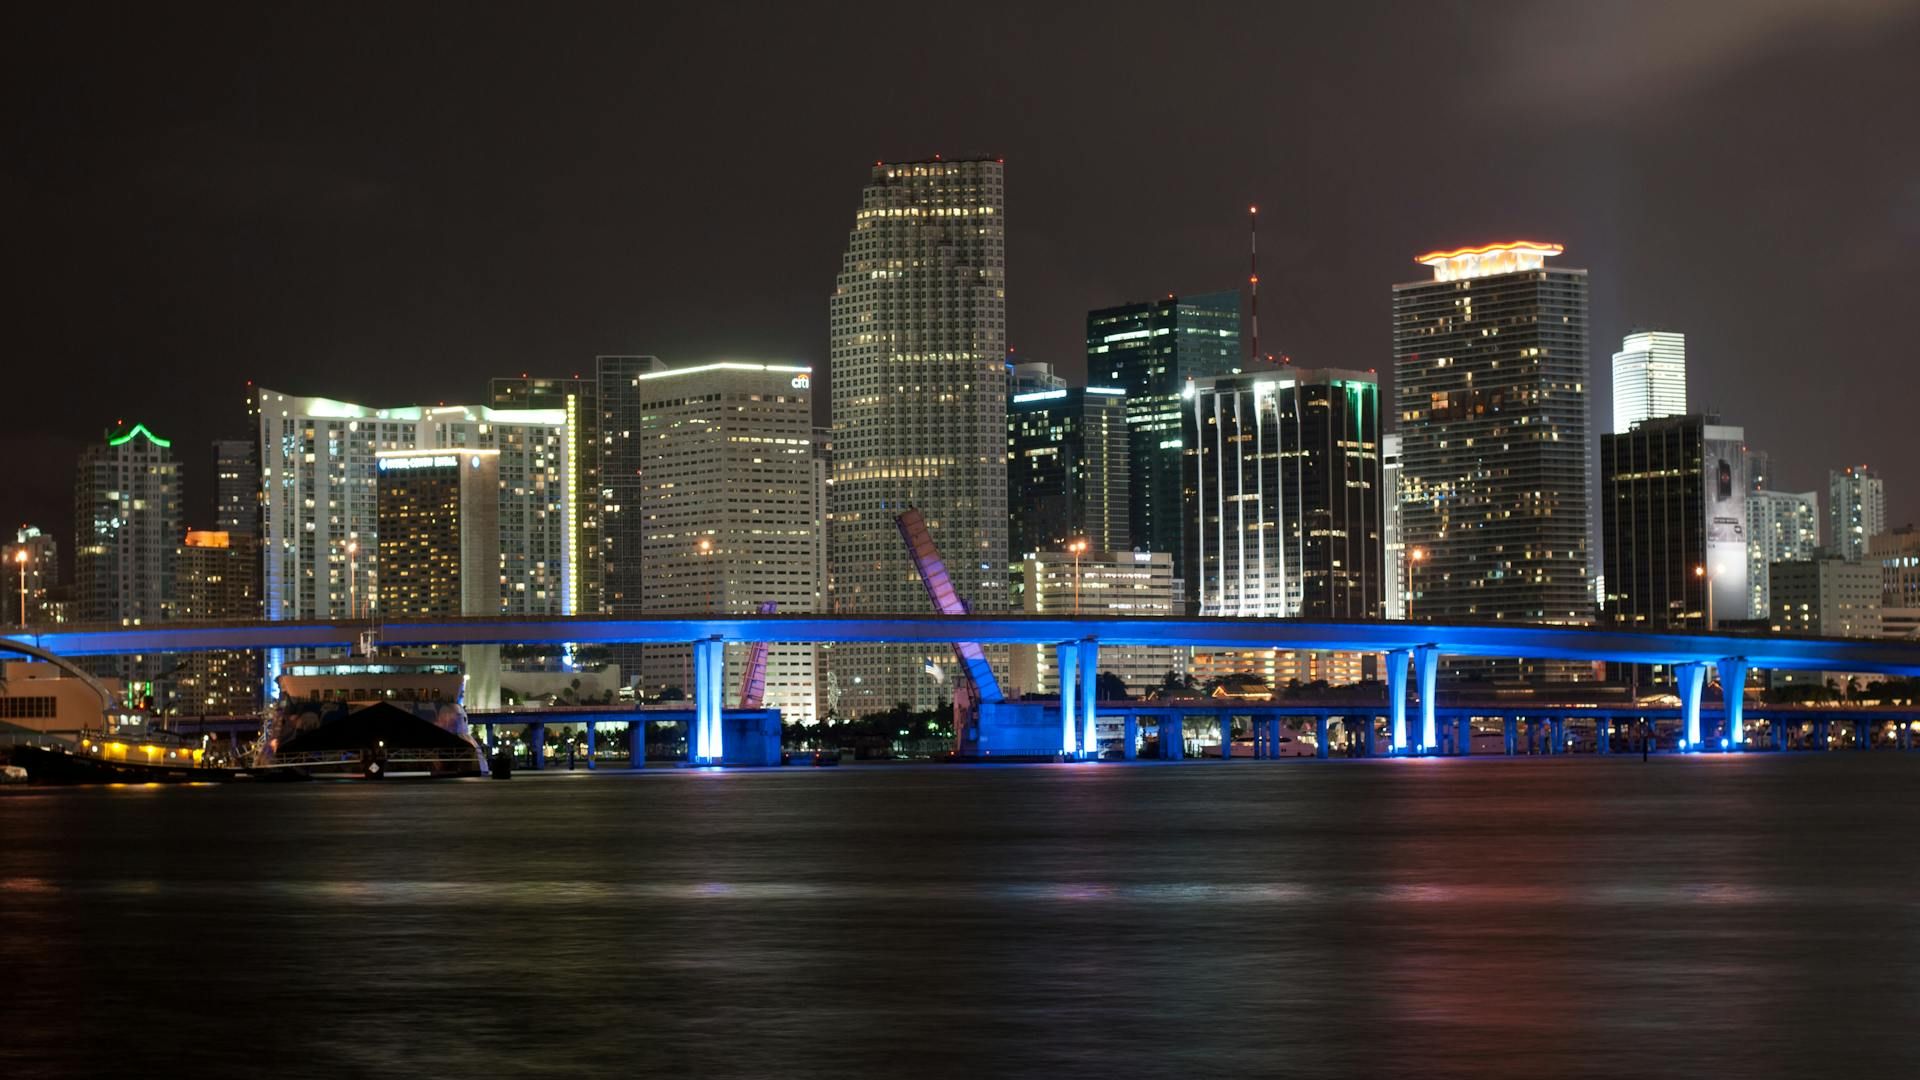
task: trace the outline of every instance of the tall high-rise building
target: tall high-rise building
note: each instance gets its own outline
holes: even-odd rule
[[[1070,541],[1085,540],[1090,550],[1115,552],[1131,550],[1128,528],[1129,439],[1125,393],[1117,388],[1095,386],[1082,388],[1055,387],[1013,393],[1008,405],[1009,531],[1012,552],[1019,559],[1039,551],[1063,549]]]
[[[1748,575],[1749,600],[1747,618],[1768,619],[1772,612],[1770,584],[1771,567],[1776,563],[1808,560],[1815,557],[1820,546],[1817,492],[1792,493],[1753,489],[1747,497]]]
[[[1573,624],[1591,621],[1593,606],[1589,544],[1589,394],[1587,382],[1587,276],[1585,270],[1548,268],[1544,260],[1561,252],[1559,245],[1518,242],[1420,255],[1416,261],[1433,269],[1433,280],[1394,285],[1395,404],[1403,450],[1403,542],[1425,553],[1411,576],[1416,619],[1475,621],[1496,620]],[[1576,679],[1583,667],[1516,661],[1482,668],[1491,678]]]
[[[896,530],[895,516],[911,506],[921,510],[957,589],[978,612],[1004,610],[1009,602],[1006,467],[1006,302],[1004,165],[994,160],[875,163],[855,217],[831,303],[833,478],[829,553],[834,609],[850,613],[927,612],[926,592]],[[911,646],[839,646],[833,653],[842,711],[855,714],[891,708],[898,701],[929,708],[951,691],[923,671],[923,650]]]
[[[1882,584],[1881,607],[1883,636],[1909,638],[1920,636],[1920,529],[1907,525],[1871,538],[1869,542],[1869,559],[1880,567]]]
[[[583,614],[603,611],[602,584],[605,572],[600,534],[602,518],[602,456],[606,449],[602,434],[600,380],[597,375],[586,377],[496,377],[490,381],[489,403],[494,409],[560,412],[567,418],[561,457],[568,503],[565,510],[568,532],[568,610]]]
[[[1087,319],[1087,357],[1089,381],[1118,387],[1126,391],[1130,434],[1129,536],[1135,550],[1172,553],[1176,580],[1190,579],[1183,490],[1182,393],[1189,380],[1231,374],[1242,368],[1239,292],[1222,292],[1127,304],[1089,312]],[[1189,583],[1183,592],[1197,598],[1199,590]]]
[[[1188,581],[1202,614],[1350,619],[1381,618],[1385,594],[1379,394],[1375,376],[1359,371],[1290,369],[1194,379],[1187,392],[1182,442],[1189,448],[1184,517],[1193,523],[1186,560],[1195,576]]]
[[[1870,539],[1886,531],[1886,511],[1883,479],[1876,473],[1863,465],[1829,472],[1827,540],[1830,550],[1844,558],[1857,561],[1866,556]]]
[[[214,491],[214,531],[223,532],[230,536],[257,537],[260,529],[261,499],[259,460],[259,445],[256,439],[217,439],[213,444],[215,486]]]
[[[646,531],[642,553],[647,613],[749,614],[771,601],[779,612],[804,613],[817,610],[818,514],[810,368],[802,366],[722,362],[664,369],[639,376],[643,420],[638,433],[646,452],[640,508]],[[764,701],[791,723],[815,720],[815,648],[810,644],[775,643],[769,648]],[[691,651],[685,647],[648,646],[641,670],[647,692],[690,687]],[[749,648],[729,649],[729,688],[739,686]]]
[[[1742,429],[1720,425],[1717,417],[1694,414],[1638,421],[1630,432],[1601,436],[1601,485],[1606,589],[1603,618],[1632,629],[1712,628],[1721,622],[1749,616],[1748,485],[1741,473],[1745,463]]]
[[[158,437],[140,423],[112,430],[103,442],[89,445],[80,456],[75,493],[75,572],[73,602],[77,621],[139,625],[171,618],[175,596],[175,543],[182,530],[181,482],[169,441]],[[156,656],[100,657],[88,663],[97,674],[121,678],[126,684],[130,704],[166,710],[165,658]]]
[[[259,618],[259,548],[256,535],[218,530],[188,530],[175,552],[175,593],[173,617],[178,620],[211,621]],[[170,711],[191,715],[244,716],[259,710],[263,688],[259,653],[245,650],[205,650],[177,655],[171,679]]]
[[[80,457],[75,494],[75,603],[79,620],[133,625],[157,622],[169,617],[174,591],[173,573],[176,538],[182,531],[181,482],[169,440],[159,438],[140,423],[110,431],[105,441],[88,446]]]
[[[503,560],[503,512],[515,504],[503,498],[502,464],[510,456],[495,448],[443,447],[376,452],[377,496],[376,528],[380,574],[379,611],[388,617],[402,619],[499,614],[502,598],[500,571]],[[467,681],[463,699],[470,708],[498,708],[501,702],[499,645],[461,645],[457,649]],[[455,651],[435,647],[414,651],[423,656]]]
[[[549,409],[506,410],[474,406],[380,408],[261,390],[260,409],[263,490],[264,600],[268,619],[345,618],[351,603],[364,615],[380,613],[377,454],[405,450],[498,450],[498,614],[568,614],[571,608],[569,498],[567,493],[566,412]]]
[[[1613,354],[1613,433],[1625,434],[1639,421],[1686,413],[1685,335],[1677,332],[1637,330],[1624,337],[1621,350]]]

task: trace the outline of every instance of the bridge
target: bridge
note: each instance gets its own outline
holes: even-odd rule
[[[1920,643],[1736,633],[1643,632],[1575,626],[1208,617],[1157,618],[1048,615],[829,615],[757,613],[721,616],[471,617],[385,622],[376,627],[382,647],[501,644],[672,644],[693,646],[696,678],[692,689],[694,758],[709,763],[724,760],[724,646],[734,642],[949,644],[957,640],[990,644],[1033,644],[1057,648],[1063,685],[1056,709],[1037,703],[982,704],[981,755],[1094,757],[1098,652],[1103,645],[1375,652],[1383,655],[1393,753],[1435,753],[1441,746],[1435,679],[1441,658],[1504,658],[1669,665],[1675,669],[1684,749],[1702,749],[1701,716],[1708,669],[1719,674],[1729,746],[1744,745],[1744,681],[1750,668],[1823,670],[1920,678]],[[369,627],[362,621],[265,620],[98,627],[75,625],[24,629],[0,639],[59,657],[234,650],[352,647]],[[1417,686],[1417,722],[1408,729],[1409,690]]]

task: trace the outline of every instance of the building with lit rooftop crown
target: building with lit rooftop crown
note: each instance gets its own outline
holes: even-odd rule
[[[998,160],[938,160],[873,164],[850,234],[831,302],[832,523],[828,541],[833,610],[848,613],[927,613],[930,601],[895,526],[895,515],[912,506],[922,511],[958,591],[978,612],[1004,611],[1009,603],[1006,438],[1007,387],[1004,165]],[[912,646],[851,645],[834,648],[831,676],[841,712],[856,714],[891,708],[897,701],[930,708],[951,690],[924,671],[924,650]]]
[[[1594,615],[1590,545],[1587,271],[1546,266],[1563,249],[1557,244],[1514,242],[1423,254],[1414,261],[1433,270],[1431,280],[1394,285],[1395,408],[1402,445],[1404,542],[1410,555],[1412,616],[1417,620],[1587,623]],[[1504,664],[1482,669],[1489,677],[1528,680],[1579,677],[1576,671],[1547,664]]]
[[[1687,413],[1686,395],[1685,335],[1677,332],[1637,330],[1624,337],[1621,350],[1612,356],[1613,396],[1613,434],[1626,434],[1639,421]]]

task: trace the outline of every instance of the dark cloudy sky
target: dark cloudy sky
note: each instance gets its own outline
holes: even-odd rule
[[[828,295],[867,168],[874,159],[992,154],[1008,160],[1010,339],[1023,355],[1080,371],[1085,309],[1158,294],[1232,287],[1244,278],[1244,205],[1262,205],[1264,339],[1302,363],[1390,367],[1389,285],[1418,277],[1418,250],[1516,236],[1560,241],[1592,278],[1596,424],[1607,420],[1605,359],[1632,324],[1666,324],[1688,332],[1693,401],[1743,425],[1788,486],[1816,487],[1830,466],[1869,461],[1887,474],[1894,520],[1920,518],[1912,313],[1920,301],[1920,6],[1875,0],[1746,0],[1724,3],[1139,4],[1078,5],[646,4],[243,5],[221,15],[209,5],[44,6],[8,21],[0,181],[7,317],[1,518],[69,528],[72,455],[120,416],[175,437],[193,475],[191,521],[205,521],[206,440],[243,423],[244,381],[380,404],[477,400],[494,373],[582,371],[597,352],[653,352],[674,361],[725,356],[825,362]]]

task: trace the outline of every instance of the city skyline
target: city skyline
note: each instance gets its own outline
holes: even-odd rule
[[[1782,5],[1740,36],[1693,12],[1588,11],[1572,39],[1547,12],[1500,19],[1494,32],[1452,12],[1404,10],[1385,23],[1356,12],[1201,14],[1168,31],[1167,50],[1209,68],[1291,72],[1199,116],[1182,144],[1205,148],[1198,161],[1144,160],[1091,184],[1084,165],[1138,116],[1169,114],[1184,101],[1106,75],[1119,56],[1073,50],[1081,27],[1045,12],[1007,42],[963,34],[990,58],[969,94],[932,81],[883,96],[850,92],[861,64],[801,61],[778,48],[791,13],[728,41],[723,69],[753,72],[742,87],[673,107],[610,73],[643,62],[669,83],[719,59],[709,15],[672,13],[660,29],[587,17],[586,49],[619,48],[623,64],[574,63],[552,85],[500,86],[489,65],[461,65],[418,101],[408,65],[385,53],[348,76],[328,59],[347,51],[340,27],[302,27],[293,50],[258,51],[249,27],[212,27],[203,46],[232,52],[232,74],[172,73],[164,101],[121,94],[182,31],[166,24],[88,34],[84,52],[113,77],[34,81],[7,159],[27,213],[12,269],[22,311],[20,385],[48,403],[0,435],[4,449],[68,459],[114,418],[142,419],[195,448],[229,432],[244,380],[348,400],[479,401],[491,375],[586,372],[597,354],[653,353],[678,364],[725,358],[812,365],[830,390],[819,281],[833,273],[849,188],[873,159],[993,153],[1017,172],[1008,337],[1021,354],[1079,378],[1085,312],[1131,300],[1245,284],[1245,205],[1262,205],[1262,348],[1316,366],[1387,369],[1378,290],[1421,248],[1527,234],[1556,238],[1595,274],[1591,336],[1597,350],[1639,324],[1685,327],[1699,406],[1736,418],[1788,463],[1779,487],[1806,491],[1839,463],[1892,464],[1901,445],[1889,394],[1801,401],[1785,375],[1812,360],[1833,378],[1863,384],[1893,372],[1879,347],[1918,271],[1907,256],[1920,225],[1915,146],[1883,137],[1857,101],[1902,99],[1920,22],[1900,10]],[[61,486],[29,475],[0,496],[0,520],[69,535]],[[1461,73],[1424,130],[1404,132],[1399,102],[1427,92],[1435,49]],[[742,139],[719,116],[775,94],[788,124]],[[24,27],[42,63],[82,44],[76,27]],[[883,51],[923,38],[919,16],[863,31]],[[94,394],[60,395],[53,377],[83,365],[104,371]],[[777,200],[755,194],[773,157],[790,183]],[[1920,514],[1920,492],[1900,489],[1888,511],[1895,523]],[[397,13],[349,32],[404,36],[410,17]],[[1080,85],[1100,85],[1112,105],[1091,110]],[[189,478],[187,506],[198,509],[205,480]],[[1666,42],[1662,50],[1612,48],[1635,39]],[[1793,49],[1795,37],[1831,42],[1833,49]],[[802,123],[831,107],[844,124]],[[1478,142],[1471,158],[1441,149]],[[1818,163],[1849,159],[1845,177]],[[337,101],[316,114],[309,94]]]

